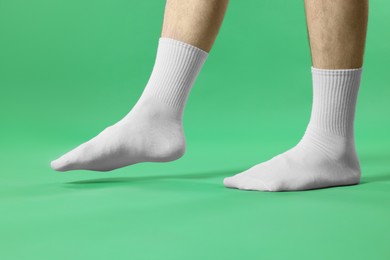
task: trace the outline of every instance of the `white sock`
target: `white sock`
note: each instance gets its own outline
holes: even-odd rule
[[[247,190],[274,191],[305,190],[335,186],[359,184],[361,172],[354,142],[354,119],[357,97],[361,76],[361,69],[334,70],[327,70],[312,68],[313,84],[313,104],[310,122],[302,139],[295,147],[263,163],[257,165],[232,177],[225,178],[224,183],[225,187]]]
[[[79,146],[51,163],[52,168],[59,171],[64,171],[80,169],[106,171],[141,162],[163,162],[170,161],[180,158],[185,152],[185,142],[182,124],[182,116],[189,92],[208,55],[208,53],[194,46],[175,40],[167,38],[160,38],[154,67],[150,78],[141,97],[131,111],[119,122],[107,128],[91,140]]]

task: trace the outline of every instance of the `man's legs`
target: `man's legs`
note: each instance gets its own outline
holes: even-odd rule
[[[207,52],[209,52],[215,40],[223,20],[228,3],[228,0],[188,0],[184,1],[180,0],[167,0],[162,31],[162,37],[175,39],[197,47]]]
[[[326,187],[357,184],[360,180],[360,168],[355,148],[353,125],[357,95],[360,82],[367,23],[368,9],[368,0],[306,0],[305,5],[313,66],[312,70],[313,82],[313,102],[311,118],[304,136],[296,146],[284,153],[277,156],[266,162],[257,165],[239,174],[223,180],[226,187],[248,190],[276,191],[313,189]]]
[[[162,35],[159,41],[157,55],[152,73],[143,93],[135,106],[121,121],[111,126],[89,141],[79,146],[51,163],[52,168],[59,171],[82,169],[101,171],[111,170],[140,162],[161,162],[170,161],[180,158],[185,150],[185,141],[182,126],[182,116],[188,95],[197,76],[206,59],[220,27],[227,6],[228,0],[167,0]]]
[[[342,69],[361,68],[363,63],[363,57],[366,33],[368,14],[368,0],[320,0],[305,0],[306,17],[308,28],[313,67],[321,69]]]

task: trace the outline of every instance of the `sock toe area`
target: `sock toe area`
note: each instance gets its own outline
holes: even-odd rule
[[[237,188],[237,181],[236,181],[234,176],[230,177],[224,178],[223,183],[225,187],[230,188]]]
[[[234,176],[225,178],[223,184],[228,188],[234,188],[244,190],[249,190],[268,191],[273,191],[277,190],[270,185],[266,183],[262,179],[257,176],[253,175],[254,174],[250,171],[246,171],[235,175]]]
[[[53,170],[60,171],[64,171],[66,170],[66,166],[68,163],[66,160],[61,157],[55,160],[51,161],[50,165]]]
[[[265,184],[261,179],[248,177],[249,178],[245,178],[242,182],[240,189],[245,190],[249,190],[266,191],[275,191],[275,190],[270,188],[269,185]]]
[[[75,162],[68,158],[64,156],[63,156],[55,160],[53,160],[50,164],[52,169],[58,171],[62,172],[76,169],[75,166]]]

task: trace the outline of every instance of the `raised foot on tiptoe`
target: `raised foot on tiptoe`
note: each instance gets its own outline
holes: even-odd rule
[[[56,171],[82,170],[108,171],[141,162],[166,162],[175,160],[179,158],[184,154],[186,145],[182,126],[181,117],[164,104],[160,103],[156,100],[141,101],[135,106],[127,116],[117,123],[107,128],[88,142],[84,143],[62,156],[58,159],[51,162],[51,167]]]

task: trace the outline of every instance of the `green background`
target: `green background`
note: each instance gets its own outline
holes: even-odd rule
[[[180,160],[166,164],[144,163],[106,173],[80,171],[59,173],[50,169],[49,162],[114,123],[127,113],[135,103],[147,81],[153,65],[163,17],[164,1],[96,0],[0,0],[0,102],[1,106],[0,259],[314,259],[390,259],[390,137],[389,101],[390,35],[389,1],[371,1],[364,70],[356,117],[356,141],[363,172],[362,185],[310,191],[274,193],[241,191],[223,188],[222,179],[267,159],[295,145],[302,136],[310,116],[311,94],[310,54],[307,40],[303,1],[268,0],[231,1],[220,34],[194,87],[185,112],[185,128],[188,148],[186,155]]]

